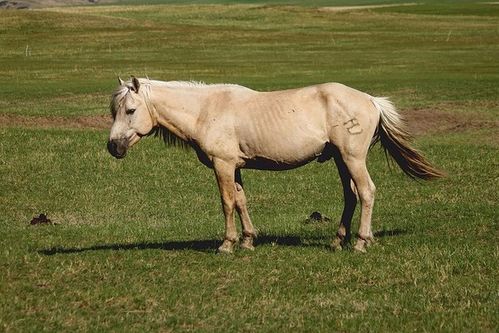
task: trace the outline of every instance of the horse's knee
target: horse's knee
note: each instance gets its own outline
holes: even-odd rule
[[[360,189],[358,189],[358,194],[363,205],[373,206],[374,200],[376,189],[374,183],[370,182],[368,184]]]
[[[236,206],[236,201],[234,197],[232,196],[221,196],[221,200],[224,211],[233,211]]]

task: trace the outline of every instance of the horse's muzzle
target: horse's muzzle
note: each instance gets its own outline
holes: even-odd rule
[[[125,157],[127,152],[128,144],[127,140],[121,140],[123,139],[119,140],[112,140],[108,141],[107,147],[110,154],[115,157],[115,158],[120,159]]]

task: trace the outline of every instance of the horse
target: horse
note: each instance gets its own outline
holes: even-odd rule
[[[362,252],[374,242],[371,219],[374,201],[375,187],[366,167],[367,150],[379,141],[387,154],[392,157],[405,174],[412,178],[427,180],[443,177],[443,173],[432,165],[418,150],[412,147],[412,138],[406,128],[405,122],[389,99],[384,97],[375,97],[339,83],[325,83],[294,89],[264,92],[233,84],[208,84],[193,82],[151,80],[132,76],[126,83],[119,78],[119,86],[112,94],[110,108],[113,120],[107,147],[110,154],[119,159],[125,157],[128,150],[145,136],[159,133],[169,144],[180,144],[193,148],[200,162],[214,171],[220,193],[225,221],[225,237],[218,249],[219,253],[233,253],[236,243],[243,249],[253,250],[256,232],[249,216],[241,173],[241,169],[286,170],[302,166],[312,161],[325,162],[333,159],[338,170],[343,189],[344,206],[337,232],[331,243],[331,250],[341,250],[351,242],[351,221],[359,199],[361,207],[360,222],[357,239],[353,249]],[[242,236],[240,240],[233,217],[236,210],[242,223]]]

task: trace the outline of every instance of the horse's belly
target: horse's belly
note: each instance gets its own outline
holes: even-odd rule
[[[243,158],[246,162],[246,167],[250,168],[265,169],[273,169],[277,170],[290,169],[303,165],[320,156],[326,144],[326,139],[321,137],[307,137],[287,136],[281,139],[269,138],[269,140],[250,142],[242,140],[240,146]]]

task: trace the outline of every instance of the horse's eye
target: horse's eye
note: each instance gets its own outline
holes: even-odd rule
[[[127,109],[126,112],[126,114],[130,115],[134,113],[136,110],[137,109]]]

